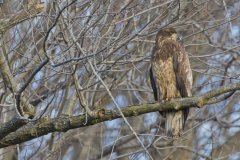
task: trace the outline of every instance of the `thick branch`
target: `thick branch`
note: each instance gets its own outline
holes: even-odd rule
[[[44,117],[34,122],[31,122],[16,131],[11,133],[2,139],[0,141],[0,148],[6,147],[12,145],[21,143],[47,134],[53,132],[65,132],[71,129],[89,126],[102,122],[119,118],[121,117],[117,110],[102,110],[98,110],[98,114],[97,118],[92,118],[88,116],[87,124],[85,115],[73,116],[69,116],[63,115],[56,118],[52,118]],[[236,84],[231,84],[212,91],[206,93],[200,96],[193,97],[189,98],[185,98],[177,99],[166,102],[147,104],[129,106],[121,110],[124,116],[127,117],[137,116],[143,114],[151,112],[160,111],[165,111],[173,109],[177,110],[197,106],[201,107],[205,105],[213,102],[212,98],[215,98],[218,103],[218,99],[216,97],[221,95],[225,93],[237,90],[240,90],[240,83],[234,83]]]
[[[1,139],[7,135],[12,132],[14,132],[18,129],[20,128],[24,125],[28,123],[28,121],[26,119],[14,118],[12,120],[8,122],[3,124],[4,125],[0,125],[0,139]]]

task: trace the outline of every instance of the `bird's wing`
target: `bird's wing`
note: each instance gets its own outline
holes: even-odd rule
[[[193,81],[192,77],[192,73],[188,56],[185,52],[184,48],[180,46],[180,44],[176,46],[176,49],[174,53],[173,54],[173,65],[176,78],[177,88],[180,91],[181,97],[191,97],[192,95],[191,91],[192,87],[192,81]]]
[[[151,66],[150,71],[150,78],[151,86],[153,90],[154,96],[155,101],[158,101],[158,94],[157,91],[158,93],[157,89],[154,76],[153,74],[153,70]]]
[[[192,81],[193,81],[192,77],[192,73],[188,56],[185,52],[184,48],[179,44],[178,43],[175,49],[176,49],[173,55],[173,65],[176,78],[176,82],[177,88],[179,91],[181,95],[181,97],[191,97],[192,95],[191,88],[192,90]],[[184,109],[184,122],[186,121],[189,111],[189,109]]]

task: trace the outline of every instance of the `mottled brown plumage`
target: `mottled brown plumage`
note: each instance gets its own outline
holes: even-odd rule
[[[175,29],[171,28],[167,28],[159,31],[156,37],[156,43],[152,53],[150,74],[151,84],[153,89],[154,95],[155,100],[160,102],[162,100],[170,100],[174,98],[184,97],[188,97],[192,96],[191,90],[192,88],[192,72],[190,66],[188,55],[186,54],[185,50],[177,40],[176,38],[177,36]],[[173,137],[180,136],[184,127],[188,114],[189,110],[187,109],[177,111],[174,110],[160,113],[166,118],[165,127],[167,135]]]

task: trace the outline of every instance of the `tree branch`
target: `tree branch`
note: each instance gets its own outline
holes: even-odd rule
[[[4,33],[5,32],[11,28],[24,21],[31,18],[35,17],[38,13],[42,12],[44,8],[44,4],[42,3],[35,3],[37,4],[32,4],[27,7],[27,10],[22,10],[12,16],[7,15],[7,17],[5,18],[0,19],[0,34]]]
[[[37,3],[35,4],[30,4],[27,8],[26,10],[22,10],[12,16],[7,15],[7,17],[3,18],[0,19],[0,34],[2,34],[11,28],[24,21],[30,18],[34,17],[43,10],[44,6],[42,3]],[[10,67],[7,62],[7,60],[4,54],[4,51],[0,50],[0,67],[2,76],[5,84],[14,94],[17,90],[18,83],[15,81],[10,69]],[[28,102],[27,98],[23,95],[21,95],[21,91],[19,95],[18,93],[15,98],[16,98],[16,108],[20,115],[26,118],[33,118],[35,114],[35,110],[33,106]],[[20,106],[20,102],[22,102],[23,108]],[[23,88],[24,89],[27,87]]]
[[[58,117],[54,118],[44,117],[38,120],[30,122],[28,124],[14,132],[11,133],[0,140],[0,148],[6,147],[12,145],[18,144],[47,134],[53,132],[65,132],[71,129],[89,126],[106,121],[121,118],[120,113],[116,110],[107,110],[103,109],[97,111],[99,115],[95,118],[88,116],[87,124],[85,115],[73,116],[62,115]],[[121,111],[125,117],[129,117],[136,116],[147,113],[151,112],[160,111],[165,111],[173,109],[177,110],[192,107],[202,107],[205,105],[209,104],[209,102],[213,103],[212,98],[215,98],[216,102],[219,102],[217,97],[226,93],[238,90],[240,90],[240,83],[236,83],[225,86],[219,88],[208,92],[199,96],[192,97],[186,98],[174,99],[169,101],[157,103],[136,105],[129,106],[122,109]],[[11,123],[10,121],[6,123]]]
[[[28,123],[28,120],[24,119],[21,119],[14,117],[12,120],[5,123],[1,125],[0,126],[0,139],[1,139],[10,133],[15,131],[24,125]]]
[[[7,62],[8,62],[6,56],[5,58],[6,52],[4,55],[4,50],[0,48],[0,70],[4,83],[11,91],[14,95],[16,93],[18,84],[15,80],[12,74],[9,66]],[[33,118],[35,114],[35,108],[32,106],[24,95],[24,94],[18,96],[18,99],[16,99],[16,104],[19,104],[17,105],[16,106],[17,110],[21,116],[25,117],[26,118]],[[20,102],[22,102],[23,106],[24,107],[20,106]]]

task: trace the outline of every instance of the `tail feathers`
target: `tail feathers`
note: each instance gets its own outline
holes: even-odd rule
[[[165,113],[166,120],[165,123],[165,127],[167,135],[167,136],[172,137],[180,137],[182,134],[182,132],[184,128],[186,118],[185,120],[184,115],[184,111],[180,110],[181,111],[170,111]]]

